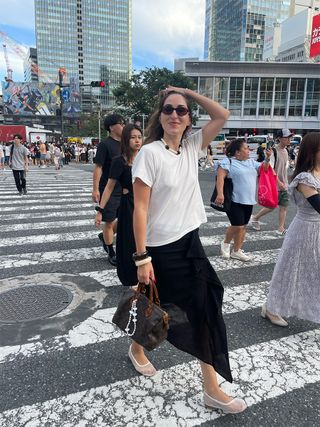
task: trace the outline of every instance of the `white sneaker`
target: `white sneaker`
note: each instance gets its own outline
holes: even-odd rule
[[[240,249],[237,251],[232,251],[230,255],[231,258],[239,260],[246,262],[250,261],[251,259],[251,257],[247,255],[243,252],[244,251]]]
[[[230,250],[231,246],[230,243],[225,243],[223,240],[221,243],[221,256],[224,258],[229,259],[230,257]]]
[[[257,219],[256,221],[254,217],[252,214],[248,225],[251,226],[254,230],[259,231],[261,230],[260,222]]]

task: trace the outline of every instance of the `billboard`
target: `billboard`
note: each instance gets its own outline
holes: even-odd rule
[[[310,57],[314,57],[318,55],[320,55],[320,14],[313,17],[312,30],[311,34],[310,51]]]
[[[3,105],[5,115],[26,115],[55,116],[60,110],[60,89],[57,83],[27,82],[20,82],[6,81],[2,83]],[[73,115],[81,112],[80,96],[79,91],[79,86],[74,79],[70,79],[70,84],[62,89],[62,96],[64,101],[63,106],[63,115]]]

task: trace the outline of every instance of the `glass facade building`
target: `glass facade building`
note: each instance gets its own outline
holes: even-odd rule
[[[261,132],[282,128],[301,130],[320,130],[320,78],[318,64],[304,63],[252,62],[224,62],[195,61],[191,59],[184,61],[184,68],[180,70],[193,80],[198,92],[218,102],[230,111],[230,117],[227,124],[230,129],[256,129]],[[201,123],[209,119],[208,114],[199,107],[197,114]]]
[[[205,34],[204,57],[205,59],[221,61],[261,61],[263,56],[264,36],[267,29],[273,28],[274,23],[279,23],[289,17],[290,4],[290,0],[206,0],[206,21]]]
[[[79,81],[80,85],[88,85],[92,81],[103,80],[108,83],[110,90],[104,89],[92,89],[103,106],[111,106],[114,102],[110,91],[122,80],[126,80],[130,77],[132,57],[131,44],[131,0],[35,0],[36,45],[37,43],[38,64],[41,70],[54,81],[58,81],[58,68],[65,67],[67,74],[67,80],[73,77]]]

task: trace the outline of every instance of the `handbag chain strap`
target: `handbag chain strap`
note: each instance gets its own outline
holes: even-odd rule
[[[129,312],[129,319],[125,329],[126,334],[130,337],[134,335],[136,331],[137,318],[137,309],[136,302],[137,304],[137,299],[133,299],[131,308]],[[133,324],[133,328],[132,332],[128,332],[130,331],[130,325],[131,321]]]

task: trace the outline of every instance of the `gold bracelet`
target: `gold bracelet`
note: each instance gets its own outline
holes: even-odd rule
[[[150,256],[142,260],[136,261],[135,260],[135,265],[138,267],[148,263],[152,261],[152,257]]]

